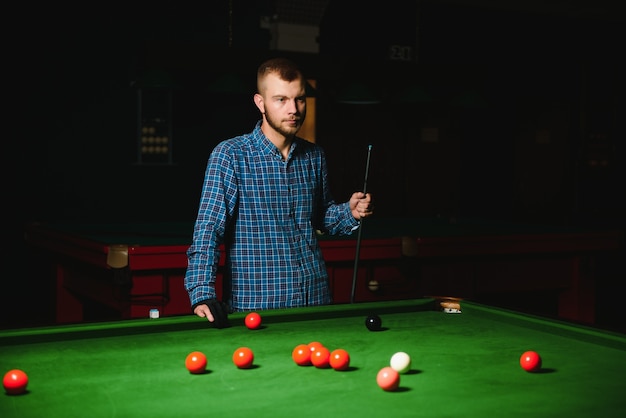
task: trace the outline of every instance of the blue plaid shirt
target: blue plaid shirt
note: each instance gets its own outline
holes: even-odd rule
[[[329,190],[326,161],[322,148],[297,137],[290,150],[288,160],[284,161],[279,151],[264,135],[258,122],[253,132],[224,141],[217,145],[210,155],[206,169],[199,208],[193,235],[193,242],[187,252],[188,262],[185,284],[192,306],[216,297],[215,283],[220,255],[219,245],[224,243],[226,250],[223,297],[232,311],[244,311],[327,304],[331,302],[327,273],[321,250],[317,241],[316,230],[335,235],[349,235],[360,225],[350,212],[349,203],[335,203]]]

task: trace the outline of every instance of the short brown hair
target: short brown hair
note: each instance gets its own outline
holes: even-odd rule
[[[267,74],[276,73],[283,80],[290,82],[299,79],[301,79],[304,84],[305,79],[301,70],[297,64],[291,60],[286,58],[273,58],[263,62],[258,68],[257,75],[257,88],[259,87],[259,83]]]

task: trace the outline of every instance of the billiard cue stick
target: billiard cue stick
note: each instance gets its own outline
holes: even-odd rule
[[[363,229],[364,219],[360,219],[360,225],[358,231],[356,246],[356,250],[352,283],[351,298],[351,303],[354,303],[357,277],[359,260],[360,248],[362,233]],[[370,160],[372,145],[369,145],[368,148],[364,183],[362,192],[365,194],[367,193],[367,184],[369,169]]]

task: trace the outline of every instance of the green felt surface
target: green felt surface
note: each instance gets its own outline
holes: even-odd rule
[[[0,417],[187,417],[206,416],[229,417],[541,417],[619,417],[626,411],[626,336],[463,302],[462,314],[446,314],[433,309],[432,299],[330,306],[263,312],[263,328],[251,332],[243,324],[244,314],[231,315],[232,327],[220,330],[208,327],[204,320],[190,316],[0,331],[0,371],[19,368],[29,373],[28,393],[20,396],[0,395]],[[345,371],[296,366],[290,353],[297,344],[318,340],[330,349],[343,348],[351,354],[351,368]],[[411,371],[403,376],[397,392],[385,392],[376,385],[376,374],[397,350],[409,353],[413,359]],[[183,365],[187,354],[198,349],[208,356],[207,374],[190,375]],[[525,350],[535,350],[543,356],[543,369],[538,373],[528,373],[521,369],[518,358]],[[239,370],[231,363],[234,350],[240,346],[250,347],[256,355],[253,369]],[[383,320],[384,331],[370,333],[363,324],[368,312],[377,312]]]

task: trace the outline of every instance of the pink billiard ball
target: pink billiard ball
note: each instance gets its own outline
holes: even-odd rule
[[[377,385],[385,391],[395,391],[399,387],[400,379],[400,374],[396,370],[389,366],[381,368],[377,375]]]
[[[245,324],[249,329],[253,330],[257,329],[261,326],[262,320],[261,315],[256,312],[252,312],[248,314],[247,314],[245,318]]]
[[[537,352],[533,351],[526,351],[521,355],[520,360],[520,364],[522,368],[528,372],[533,372],[537,371],[541,368],[542,364],[542,360],[540,356]]]
[[[3,385],[6,392],[10,395],[19,395],[25,393],[28,382],[28,378],[27,374],[23,371],[18,369],[14,369],[7,372],[4,376],[3,381]]]

